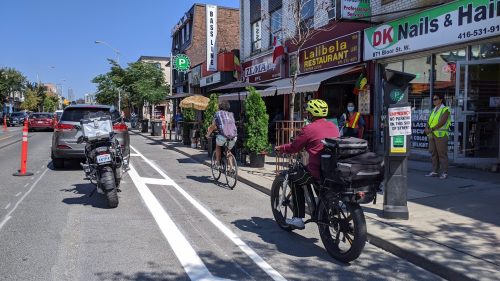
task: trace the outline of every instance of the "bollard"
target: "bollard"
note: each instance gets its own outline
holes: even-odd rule
[[[21,167],[19,171],[15,173],[14,172],[13,176],[31,176],[34,174],[26,171],[27,162],[28,150],[28,121],[26,120],[25,119],[24,123],[22,139],[21,163]]]
[[[163,114],[162,121],[162,128],[163,136],[163,140],[166,140],[166,122],[165,117]]]
[[[8,130],[6,120],[6,116],[5,114],[3,120],[4,118],[3,122],[4,120],[3,129],[6,133]]]

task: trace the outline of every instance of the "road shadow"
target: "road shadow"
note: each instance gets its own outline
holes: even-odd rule
[[[222,177],[218,180],[214,180],[212,176],[196,176],[190,175],[185,178],[192,180],[202,183],[212,183],[217,186],[220,187],[227,189],[229,189],[229,187],[224,183],[220,181],[223,177],[223,175],[220,176]]]
[[[63,198],[62,202],[69,205],[85,205],[83,206],[89,205],[96,208],[109,209],[108,205],[107,200],[104,194],[101,194],[96,191],[90,196],[94,189],[95,189],[95,185],[89,183],[84,184],[77,184],[73,185],[73,188],[63,189],[59,190],[61,191],[75,194],[76,195],[82,195],[79,197]]]
[[[65,166],[61,169],[58,169],[54,168],[53,162],[51,161],[48,163],[46,167],[51,170],[54,171],[73,171],[82,170],[82,168],[80,165],[81,162],[84,162],[84,160],[72,159],[70,160],[65,160],[64,165]]]
[[[197,164],[199,163],[191,158],[180,158],[182,159],[177,159],[177,161],[181,164]]]
[[[288,232],[280,228],[273,219],[257,217],[253,217],[250,219],[239,219],[231,223],[243,231],[250,232],[257,234],[262,241],[263,246],[267,244],[273,244],[279,252],[292,256],[300,258],[314,257],[318,257],[325,261],[332,262],[342,266],[349,266],[347,264],[337,261],[332,258],[327,254],[326,250],[316,245],[320,241],[315,238],[307,238],[301,235],[300,236],[300,231],[294,232]],[[313,227],[317,227],[314,224]]]

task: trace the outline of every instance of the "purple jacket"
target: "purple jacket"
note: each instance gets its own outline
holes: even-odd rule
[[[324,119],[318,119],[311,123],[303,127],[296,137],[294,141],[291,143],[280,146],[280,151],[287,153],[296,153],[301,151],[304,147],[309,155],[309,161],[307,168],[313,177],[319,180],[321,172],[320,161],[320,153],[324,147],[320,140],[327,138],[334,138],[339,137],[339,130],[336,125]]]

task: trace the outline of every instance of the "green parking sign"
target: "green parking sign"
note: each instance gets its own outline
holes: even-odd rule
[[[179,54],[174,57],[174,60],[173,65],[174,69],[181,72],[185,72],[189,70],[190,68],[190,61],[189,57],[183,54]]]

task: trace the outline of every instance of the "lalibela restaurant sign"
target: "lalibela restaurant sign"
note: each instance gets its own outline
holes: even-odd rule
[[[300,51],[300,73],[305,73],[333,68],[341,66],[359,62],[360,58],[359,48],[360,36],[359,31],[351,34],[336,38],[311,47],[306,48]]]

